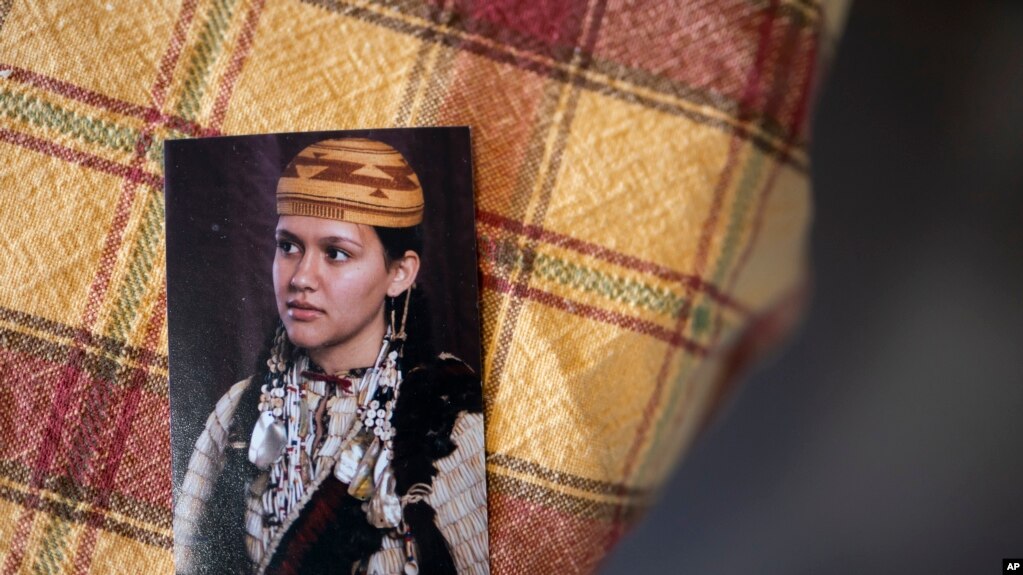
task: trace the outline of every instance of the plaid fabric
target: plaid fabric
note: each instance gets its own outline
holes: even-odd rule
[[[819,46],[827,47],[832,11],[813,0],[568,0],[561,2],[443,0],[187,0],[129,4],[123,0],[0,0],[0,242],[0,573],[172,572],[162,168],[162,141],[184,136],[370,127],[469,124],[474,132],[483,304],[492,562],[494,573],[590,572],[645,507],[706,418],[723,384],[767,341],[777,335],[805,280],[804,251],[809,218],[805,124]]]

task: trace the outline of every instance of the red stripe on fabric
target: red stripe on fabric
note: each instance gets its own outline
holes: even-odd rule
[[[758,201],[749,237],[736,263],[730,271],[724,283],[725,289],[731,293],[754,248],[763,224],[764,212],[774,189],[781,167],[780,163],[775,163],[758,195]],[[808,116],[808,107],[813,93],[819,36],[821,32],[821,23],[818,24],[810,38],[810,48],[806,51],[810,57],[799,90],[790,133],[786,142],[787,150],[800,136],[800,131]],[[711,339],[712,345],[719,340],[722,324],[719,318],[715,325]],[[781,87],[776,85],[774,91],[776,97],[772,98],[774,107],[779,107],[783,98],[781,96]],[[791,34],[801,34],[800,30],[792,30]],[[768,113],[774,113],[773,107],[768,109]],[[793,53],[798,49],[792,48]]]
[[[468,33],[478,33],[514,45],[520,49],[529,46],[539,47],[560,48],[566,53],[570,53],[570,49],[581,44],[579,36],[582,31],[581,21],[585,14],[586,3],[578,0],[563,0],[559,2],[537,2],[533,0],[490,0],[483,2],[476,0],[455,0],[453,10],[463,17]]]
[[[84,352],[78,349],[73,349],[61,366],[59,374],[51,394],[52,399],[46,416],[46,423],[42,427],[41,437],[38,443],[39,447],[35,460],[30,465],[31,472],[30,483],[30,488],[41,485],[47,474],[54,458],[57,454],[57,447],[61,438],[61,428],[60,423],[64,421],[72,403],[69,388],[75,383],[81,380],[92,380],[87,373],[78,369]],[[34,499],[38,492],[33,488],[30,496]]]
[[[129,181],[125,185],[119,198],[114,222],[108,233],[99,274],[95,277],[82,326],[89,330],[108,287],[114,260],[121,245],[128,215],[135,196],[135,186]],[[197,0],[186,0],[175,26],[170,43],[161,61],[156,82],[150,92],[156,110],[162,108],[173,71],[182,51],[185,35],[195,14]],[[96,524],[91,520],[80,540],[75,556],[75,573],[86,573],[91,563],[96,535]],[[152,117],[139,139],[132,165],[136,167],[145,160],[145,155],[157,117]],[[101,487],[94,501],[94,506],[104,506],[109,499],[109,490],[113,483],[112,476],[107,486]],[[135,374],[143,374],[137,381],[133,380],[131,385],[137,389],[147,370],[135,370]],[[152,347],[152,342],[147,342],[146,347]],[[137,390],[135,394],[137,405]],[[115,456],[120,459],[120,453]]]
[[[490,562],[493,573],[538,573],[578,574],[594,572],[599,562],[603,557],[601,543],[613,529],[610,524],[604,521],[583,518],[572,514],[560,512],[548,505],[536,503],[513,496],[491,491],[488,498],[490,521]],[[543,544],[538,546],[537,537],[542,534]]]
[[[137,184],[141,183],[157,189],[162,189],[164,178],[140,169],[127,166],[90,154],[62,146],[36,137],[2,128],[0,128],[0,140],[69,162],[77,164],[122,178],[130,182]]]
[[[123,448],[128,432],[136,414],[141,397],[140,382],[146,378],[146,369],[134,369],[130,381],[130,387],[123,401],[121,412],[118,417],[111,445],[107,451],[107,461],[100,467],[98,479],[92,482],[97,491],[97,496],[94,500],[93,507],[95,513],[89,516],[85,530],[79,540],[74,560],[74,572],[80,574],[88,573],[96,540],[96,528],[102,525],[105,513],[108,507],[115,476],[123,454]]]
[[[708,255],[712,232],[719,216],[725,194],[734,175],[734,171],[742,141],[734,136],[730,142],[728,156],[721,176],[715,189],[711,208],[703,226],[694,265],[695,276],[701,275]],[[668,372],[675,355],[675,349],[668,349],[660,370],[650,399],[646,406],[634,440],[630,448],[624,465],[622,483],[628,483],[636,465],[641,446],[651,426],[654,412],[666,385]],[[771,0],[760,26],[756,60],[748,76],[746,88],[743,95],[743,109],[748,109],[748,104],[754,101],[760,89],[759,84],[763,68],[766,62],[779,0]],[[610,549],[624,532],[625,524],[616,518],[615,531],[608,541],[606,549]],[[684,330],[690,314],[686,308],[680,316],[675,333],[680,335]],[[691,292],[684,298],[684,306],[691,306]],[[619,506],[615,516],[619,518],[624,508]]]
[[[97,494],[93,502],[93,509],[104,513],[108,508],[117,475],[124,453],[129,433],[135,421],[142,394],[142,386],[148,376],[148,368],[137,368],[132,370],[127,397],[125,398],[121,413],[116,422],[114,435],[106,451],[107,455],[106,459],[99,469],[98,478],[92,482]],[[103,516],[99,512],[89,518],[75,554],[75,574],[86,575],[90,567],[96,540],[96,531],[103,523]],[[157,344],[166,315],[166,291],[162,290],[153,310],[143,338],[143,347],[152,348]],[[168,421],[160,424],[170,425]]]
[[[194,16],[198,0],[185,0],[171,36],[170,43],[159,65],[157,78],[150,92],[156,113],[147,118],[147,125],[136,143],[135,153],[130,170],[140,170],[152,137],[153,128],[158,119],[158,112],[163,106],[171,76],[182,50],[186,32]],[[107,289],[115,258],[121,244],[122,236],[134,198],[136,186],[134,181],[129,180],[124,185],[116,207],[114,219],[107,236],[100,262],[100,271],[94,279],[82,324],[85,329],[90,329],[95,320],[99,305]]]
[[[30,352],[20,352],[0,348],[0,359],[8,370],[25,374],[20,386],[24,388],[16,391],[12,388],[0,389],[0,399],[5,407],[0,418],[1,430],[10,431],[17,430],[17,441],[0,442],[0,459],[23,466],[29,471],[24,481],[29,484],[35,476],[41,484],[50,477],[45,474],[45,469],[38,469],[41,450],[49,448],[53,451],[47,456],[50,462],[59,457],[61,450],[53,448],[54,432],[49,425],[53,410],[54,386],[65,371],[81,369],[80,364],[73,364],[74,354],[52,359],[37,356]],[[59,416],[66,416],[72,409],[73,402],[68,400],[59,406]],[[102,380],[89,374],[83,376],[89,385],[99,384]]]
[[[623,471],[623,483],[627,483],[635,467],[641,446],[650,428],[653,415],[666,386],[671,364],[675,356],[675,350],[670,348],[666,354],[658,373],[653,391],[641,417],[634,441],[628,452]],[[733,176],[742,141],[733,138],[730,143],[727,159],[715,190],[710,212],[704,224],[695,262],[695,267],[700,271],[704,266],[710,243],[710,234],[713,230],[723,203],[723,198]],[[684,297],[683,310],[680,314],[673,333],[680,336],[684,330],[689,318],[693,293],[690,288]],[[616,532],[615,538],[609,542],[609,549],[625,531]],[[621,527],[616,520],[616,526]]]
[[[167,357],[152,350],[130,345],[123,341],[112,338],[33,315],[0,306],[0,320],[6,321],[35,330],[74,340],[87,346],[99,348],[94,354],[100,355],[104,352],[112,358],[115,355],[122,359],[132,360],[148,367],[154,366],[167,370]]]
[[[168,398],[150,393],[143,393],[140,398],[139,414],[134,428],[136,432],[128,434],[124,450],[128,456],[119,464],[112,494],[119,494],[137,504],[144,504],[152,508],[163,510],[169,519],[171,511],[171,479],[172,459],[169,447],[170,443],[170,415]],[[111,506],[116,510],[118,505],[115,499]]]
[[[86,331],[91,331],[110,281],[114,261],[118,252],[138,184],[137,179],[127,179],[122,188],[111,227],[107,234],[99,266],[99,273],[94,277],[80,326]],[[49,470],[54,450],[60,441],[62,432],[66,427],[64,419],[72,392],[85,374],[72,368],[83,360],[84,352],[76,348],[69,359],[69,367],[60,379],[56,387],[53,406],[46,433],[50,441],[44,444],[34,467],[32,481],[30,485],[30,498],[38,500],[38,491],[41,479]],[[195,14],[197,0],[185,0],[175,25],[170,42],[159,65],[157,79],[150,91],[154,106],[154,112],[162,108],[173,69],[181,53],[185,36]],[[24,559],[28,531],[34,521],[36,502],[25,509],[18,519],[18,530],[21,537],[17,537],[4,565],[4,572],[13,572],[19,569]],[[158,120],[159,113],[154,113],[147,121],[147,126],[136,143],[135,154],[129,173],[142,172],[140,168],[145,159],[153,128]]]
[[[0,386],[0,405],[5,406],[0,411],[0,436],[9,440],[16,429],[17,440],[0,441],[0,460],[10,463],[20,464],[30,468],[35,457],[37,448],[42,445],[45,420],[49,411],[50,383],[48,375],[62,368],[64,362],[21,351],[0,347],[0,363],[8,373],[24,374],[17,385]]]
[[[82,376],[76,367],[80,363],[83,351],[75,349],[71,354],[55,386],[53,397],[38,454],[33,465],[29,489],[23,509],[16,522],[17,527],[13,537],[11,547],[3,566],[3,573],[14,573],[19,569],[24,559],[28,537],[34,522],[35,512],[40,502],[39,488],[48,471],[61,437],[62,424],[71,404],[71,388]]]
[[[217,135],[195,123],[179,117],[160,113],[158,109],[139,105],[105,95],[62,80],[51,77],[29,70],[0,63],[0,68],[13,70],[8,80],[24,83],[91,106],[126,116],[130,116],[149,121],[153,119],[192,136]]]
[[[29,487],[29,501],[18,520],[18,535],[4,565],[4,572],[16,572],[24,559],[26,534],[20,531],[31,528],[38,503],[38,489],[49,470],[66,425],[65,419],[75,390],[89,376],[77,368],[84,359],[83,341],[76,338],[65,368],[55,386],[51,408],[44,433],[44,439],[33,469],[33,473]],[[0,138],[7,141],[64,159],[106,171],[118,171],[127,169],[126,182],[115,212],[113,226],[117,236],[112,239],[113,232],[108,234],[101,257],[100,270],[93,282],[82,320],[82,331],[89,332],[98,312],[99,302],[108,284],[113,265],[112,260],[119,246],[120,234],[128,218],[129,207],[126,200],[132,197],[131,193],[142,179],[128,175],[145,174],[137,167],[138,161],[133,162],[133,167],[129,168],[28,136],[0,128]],[[136,144],[136,159],[145,157],[146,139],[142,137]]]
[[[115,98],[51,77],[18,67],[7,65],[0,65],[4,69],[13,70],[8,80],[19,82],[52,92],[68,98],[124,115],[134,116],[144,118],[150,115],[153,111],[152,109]]]
[[[558,66],[517,55],[518,51],[539,55],[545,55],[560,63],[568,63],[577,52],[587,63],[582,67],[591,67],[592,51],[582,48],[577,50],[565,48],[547,49],[528,39],[516,36],[508,37],[509,30],[505,29],[499,34],[476,28],[477,22],[464,22],[456,17],[452,25],[472,34],[479,34],[496,42],[482,42],[450,33],[442,33],[429,26],[407,24],[390,17],[349,5],[340,6],[320,0],[300,0],[308,3],[351,16],[429,41],[455,48],[462,53],[470,53],[535,74],[537,78],[572,84],[577,87],[596,92],[634,104],[689,118],[702,124],[743,135],[759,148],[776,156],[800,171],[807,171],[806,162],[797,155],[782,152],[772,138],[784,129],[766,118],[762,119],[770,129],[764,135],[746,128],[729,125],[715,116],[702,114],[693,109],[642,96],[630,90],[616,86],[617,80],[659,93],[666,94],[702,107],[710,106],[727,115],[735,115],[736,102],[720,97],[721,91],[705,86],[686,86],[666,77],[656,69],[642,71],[638,68],[616,67],[606,60],[596,62],[595,70],[616,80],[611,82],[590,80]],[[734,59],[744,66],[753,56]],[[754,3],[745,2],[755,9],[760,8]],[[624,29],[644,29],[642,25]]]
[[[550,126],[543,122],[537,127],[537,135],[546,130],[547,138],[542,145],[538,140],[535,145],[541,146],[551,154],[545,175],[538,163],[533,185],[539,184],[539,194],[535,201],[532,219],[538,224],[542,224],[548,208],[563,154],[580,95],[575,83],[564,86],[550,86],[552,92],[545,95],[545,99],[558,91],[557,108],[548,108],[545,103],[543,115],[550,115]],[[497,345],[490,362],[491,380],[499,386],[508,354],[509,343],[515,332],[522,303],[521,298],[512,298],[497,336]],[[589,35],[584,42],[584,49],[592,47],[592,42],[598,35],[606,0],[596,0],[591,17],[587,20],[591,23],[587,31],[585,21],[580,33]],[[526,255],[520,276],[528,277],[532,273],[534,249],[526,249]],[[581,57],[578,62],[580,71],[588,66],[588,58]],[[522,200],[528,204],[533,194],[522,190]],[[568,99],[562,107],[562,97],[567,94]],[[549,140],[553,128],[554,141]]]
[[[758,11],[758,4],[747,0],[688,0],[682,7],[675,3],[674,11],[662,0],[636,0],[629,2],[618,2],[613,10],[609,10],[609,20],[612,24],[595,49],[597,57],[715,95],[719,99],[737,99],[742,89],[747,66],[753,59],[755,31],[751,25]]]
[[[609,262],[616,265],[652,275],[668,281],[673,281],[705,293],[720,304],[744,315],[751,314],[750,309],[730,297],[712,284],[697,276],[676,271],[666,267],[609,249],[599,245],[545,229],[540,226],[521,222],[495,213],[480,210],[476,213],[478,221],[533,239],[539,240],[557,247],[570,249],[579,253]]]
[[[82,324],[85,329],[90,329],[95,320],[99,305],[108,287],[113,262],[120,247],[122,236],[134,198],[135,186],[133,181],[129,180],[123,187],[116,207],[114,220],[108,233],[100,263],[100,271],[94,279]],[[172,73],[182,52],[185,36],[195,14],[197,4],[197,0],[185,0],[171,36],[170,42],[159,65],[157,78],[150,92],[155,112],[162,108]],[[131,164],[131,170],[138,170],[145,157],[154,125],[159,118],[155,114],[147,119],[148,123],[136,144],[135,155]]]
[[[154,103],[154,107],[158,110],[162,108],[166,97],[166,92],[171,81],[173,70],[177,64],[184,46],[185,37],[194,17],[196,11],[198,0],[184,0],[178,19],[175,24],[169,44],[158,67],[158,76],[150,92]]]
[[[748,260],[761,230],[763,223],[764,212],[780,170],[780,165],[776,165],[761,195],[761,199],[758,205],[750,237],[736,265],[731,272],[725,285],[731,290]],[[798,137],[799,132],[809,115],[809,106],[816,76],[817,52],[819,48],[819,32],[814,37],[810,63],[796,110],[790,140]]]
[[[518,59],[506,52],[500,52],[489,47],[494,44],[531,55],[545,56],[559,62],[569,62],[583,47],[580,36],[587,3],[576,0],[563,0],[559,2],[536,2],[532,0],[494,0],[483,2],[476,0],[425,0],[432,20],[438,22],[449,22],[466,33],[484,38],[484,42],[461,42],[449,36],[443,39],[450,45],[462,44],[461,47],[528,68],[533,59]],[[376,16],[374,14],[351,10],[363,18]],[[407,25],[400,28],[422,31],[424,27]],[[415,7],[415,2],[401,8],[404,13]],[[314,4],[323,4],[315,0],[302,0]],[[438,16],[439,10],[451,14]]]
[[[727,158],[720,177],[714,191],[712,201],[707,218],[704,222],[694,261],[694,268],[699,274],[705,264],[710,244],[710,236],[716,224],[723,202],[724,196],[733,178],[736,164],[742,143],[739,139],[731,138]],[[666,354],[659,370],[651,396],[644,409],[636,435],[625,462],[623,470],[623,483],[627,483],[635,466],[640,447],[650,427],[652,416],[660,399],[667,382],[667,378],[675,353],[675,349],[669,349]],[[683,307],[672,334],[681,336],[689,319],[694,291],[691,287],[687,287],[683,300]]]
[[[81,364],[85,354],[81,347],[76,346],[68,360],[69,368],[60,378],[55,395],[54,405],[47,426],[43,447],[34,468],[30,487],[34,505],[26,510],[21,520],[31,525],[38,497],[38,488],[50,468],[56,447],[60,444],[63,432],[67,428],[66,413],[75,391],[86,377],[85,373],[72,367]],[[96,319],[104,295],[108,287],[115,258],[121,242],[121,235],[127,222],[137,183],[127,179],[124,185],[116,207],[111,229],[107,235],[100,261],[100,268],[92,284],[83,317],[82,324],[84,330],[91,330]],[[140,163],[138,158],[144,158],[147,138],[140,138],[136,145],[136,159],[132,162],[133,167]],[[91,454],[83,452],[79,454],[78,462],[85,462]],[[16,560],[23,560],[24,548]],[[78,478],[73,468],[70,476]],[[75,342],[77,346],[81,346],[81,342]]]
[[[217,97],[213,107],[211,123],[211,129],[219,131],[226,116],[227,106],[233,92],[234,87],[246,60],[250,53],[254,38],[254,33],[262,10],[265,4],[265,0],[255,0],[247,16],[231,61],[225,74]]]
[[[573,301],[536,288],[529,287],[520,283],[513,283],[486,273],[482,273],[482,285],[487,288],[519,298],[529,299],[537,302],[578,316],[613,325],[656,338],[669,344],[673,347],[680,347],[698,356],[705,356],[710,352],[707,348],[669,330],[650,322]]]
[[[99,262],[99,271],[94,278],[89,294],[82,321],[83,330],[91,330],[96,320],[111,279],[115,262],[123,240],[123,235],[129,219],[137,188],[137,181],[130,179],[124,182],[115,208],[111,226],[107,233]],[[136,141],[135,156],[131,163],[130,171],[139,171],[145,157],[145,152],[151,140],[149,134],[145,133]]]

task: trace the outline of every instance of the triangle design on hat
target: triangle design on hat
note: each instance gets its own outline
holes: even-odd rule
[[[395,179],[392,176],[375,165],[371,164],[366,164],[353,172],[352,175],[356,175],[374,178],[376,178],[391,180]]]
[[[296,164],[295,168],[300,178],[305,179],[310,179],[327,169],[327,166],[304,165]]]

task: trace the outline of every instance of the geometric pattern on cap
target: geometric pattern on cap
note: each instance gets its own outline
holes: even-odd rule
[[[323,140],[306,147],[287,165],[278,183],[277,194],[277,206],[279,215],[304,215],[388,227],[407,227],[421,222],[423,210],[423,193],[418,177],[399,152],[385,143],[361,138]]]

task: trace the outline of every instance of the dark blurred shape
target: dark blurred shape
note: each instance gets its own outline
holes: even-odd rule
[[[860,2],[854,3],[840,48],[817,108],[813,142],[816,215],[813,243],[816,292],[805,326],[782,356],[748,380],[720,422],[694,447],[660,502],[606,564],[605,573],[735,573],[782,574],[997,573],[1001,558],[1023,555],[1023,248],[1023,2]]]

